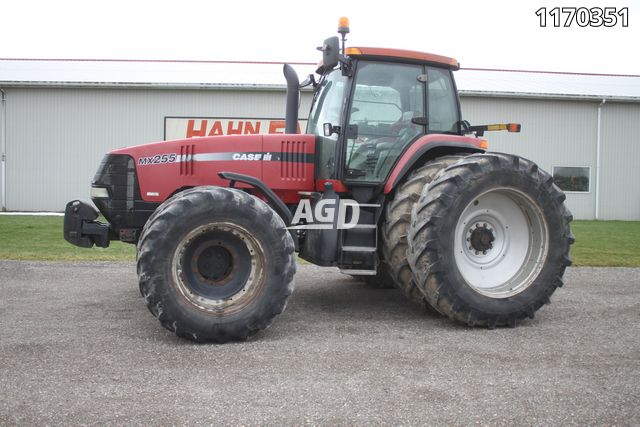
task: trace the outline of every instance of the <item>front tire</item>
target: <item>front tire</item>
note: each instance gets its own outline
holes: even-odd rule
[[[294,243],[282,220],[267,204],[240,190],[216,187],[198,187],[171,198],[161,206],[146,225],[138,245],[138,273],[141,292],[149,309],[159,320],[164,327],[185,338],[200,342],[222,342],[245,339],[270,325],[274,317],[283,311],[288,297],[293,289],[293,278],[295,271]]]
[[[526,317],[532,318],[536,312],[563,283],[562,279],[566,266],[570,265],[569,248],[574,241],[569,224],[573,217],[564,205],[565,196],[553,183],[551,176],[537,167],[533,162],[507,154],[492,153],[473,155],[447,168],[423,193],[412,213],[412,222],[409,232],[409,260],[416,284],[432,306],[442,313],[459,322],[492,328],[503,325],[514,326]]]

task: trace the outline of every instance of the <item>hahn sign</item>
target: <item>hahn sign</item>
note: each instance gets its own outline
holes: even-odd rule
[[[196,118],[174,117],[165,117],[164,140],[171,140],[198,137],[229,135],[272,134],[284,133],[285,127],[285,121],[282,119],[258,118]],[[306,128],[306,120],[302,120],[298,122],[298,133]]]

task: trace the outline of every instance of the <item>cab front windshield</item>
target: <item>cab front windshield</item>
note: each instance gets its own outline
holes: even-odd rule
[[[307,133],[316,135],[317,139],[316,150],[319,160],[317,174],[318,179],[328,179],[334,177],[336,146],[338,138],[337,132],[329,136],[324,136],[323,127],[324,123],[330,123],[334,126],[339,126],[341,121],[342,111],[345,100],[345,89],[347,85],[347,77],[343,76],[340,70],[335,70],[320,80],[320,86],[317,88],[308,122]]]

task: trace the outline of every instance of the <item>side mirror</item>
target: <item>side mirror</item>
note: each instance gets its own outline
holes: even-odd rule
[[[322,46],[317,49],[323,52],[322,66],[326,70],[334,68],[339,62],[339,55],[340,51],[339,44],[339,40],[337,36],[329,38],[325,40]]]
[[[340,134],[340,127],[338,126],[334,126],[330,123],[328,122],[323,124],[323,133],[325,137],[329,137],[333,134],[335,133]]]

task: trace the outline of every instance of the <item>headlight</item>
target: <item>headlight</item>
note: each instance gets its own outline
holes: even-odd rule
[[[93,198],[109,198],[109,196],[108,189],[104,187],[93,187],[92,185],[90,192],[90,197]]]

